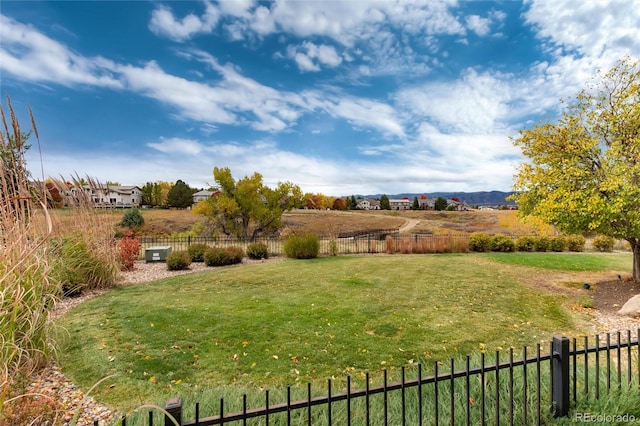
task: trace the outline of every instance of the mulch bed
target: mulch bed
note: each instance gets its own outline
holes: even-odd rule
[[[619,279],[614,280],[599,282],[593,287],[591,295],[593,300],[593,307],[601,311],[610,312],[616,312],[633,296],[640,294],[640,283],[629,280]]]

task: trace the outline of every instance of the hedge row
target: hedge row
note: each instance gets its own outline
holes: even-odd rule
[[[527,236],[519,237],[514,240],[509,236],[502,234],[496,234],[492,236],[479,232],[471,234],[469,241],[469,248],[471,251],[482,252],[494,251],[499,252],[511,252],[515,251],[528,252],[545,252],[549,251],[556,252],[568,251],[575,252],[580,252],[584,251],[586,241],[584,237],[579,235],[561,236],[547,237],[549,236]]]
[[[241,263],[245,253],[241,247],[233,246],[224,248],[216,247],[211,247],[202,243],[198,243],[190,245],[187,250],[173,252],[168,255],[166,261],[168,270],[183,270],[188,268],[192,262],[203,262],[208,266],[214,267],[219,266],[223,266]],[[285,240],[284,247],[285,254],[290,258],[307,259],[314,258],[318,256],[320,244],[318,235],[306,234],[304,235],[292,235]],[[263,243],[252,243],[247,246],[246,255],[252,259],[264,259],[268,258],[268,247]]]

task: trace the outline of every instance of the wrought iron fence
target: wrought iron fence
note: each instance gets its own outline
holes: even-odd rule
[[[180,425],[285,425],[403,425],[549,424],[554,417],[565,417],[582,402],[608,397],[616,397],[633,387],[640,387],[640,348],[637,329],[633,338],[631,331],[616,332],[614,342],[608,333],[603,343],[599,335],[595,335],[595,346],[591,346],[587,336],[580,340],[556,336],[545,350],[538,344],[533,355],[526,346],[518,359],[514,359],[514,348],[510,349],[506,360],[502,360],[500,351],[495,351],[493,362],[487,365],[485,353],[479,356],[479,365],[471,367],[471,358],[467,355],[463,368],[459,369],[455,360],[451,358],[447,367],[437,362],[433,363],[432,375],[425,375],[421,363],[401,368],[401,381],[388,383],[388,370],[382,370],[382,385],[370,386],[372,377],[366,372],[364,389],[351,390],[351,376],[346,376],[346,391],[334,393],[332,381],[328,379],[326,393],[314,396],[310,382],[307,386],[305,398],[292,400],[292,387],[287,387],[285,401],[273,402],[268,389],[264,395],[264,405],[256,408],[249,407],[246,394],[238,401],[233,402],[220,398],[216,415],[201,418],[200,404],[196,402],[193,420],[183,420],[185,408],[180,398],[172,398],[167,402],[163,419],[149,411],[146,425],[172,425],[174,420]],[[633,413],[611,413],[619,419],[633,422],[640,419]],[[573,412],[576,421],[590,421],[586,413]],[[240,408],[230,413],[228,405]]]
[[[334,238],[320,238],[320,250],[319,255],[323,256],[351,254],[405,253],[428,253],[467,252],[469,245],[469,236],[450,234],[400,235],[397,229],[351,233],[347,236],[341,236]],[[138,237],[142,247],[140,259],[144,259],[144,250],[156,246],[171,246],[173,251],[185,250],[193,244],[200,243],[215,247],[239,246],[246,250],[247,246],[252,243],[262,243],[266,245],[271,256],[283,256],[283,240],[278,238],[259,238],[251,240],[244,240],[232,238],[194,237],[187,237]]]

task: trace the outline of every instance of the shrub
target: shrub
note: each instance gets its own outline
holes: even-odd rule
[[[230,264],[234,264],[241,263],[244,256],[244,251],[241,247],[235,246],[231,246],[226,248],[225,249],[225,250],[229,259]]]
[[[513,240],[509,236],[502,234],[495,234],[491,239],[490,247],[491,251],[506,252],[510,252],[514,251],[515,244]]]
[[[140,255],[141,245],[138,238],[133,236],[132,232],[125,232],[123,237],[118,243],[121,266],[122,271],[131,271],[135,269],[135,262]]]
[[[86,288],[100,288],[110,286],[114,280],[117,267],[111,263],[110,259],[104,257],[91,248],[85,240],[83,234],[74,233],[61,238],[52,240],[50,245],[52,258],[53,258],[51,276],[60,283],[63,296],[77,296]]]
[[[204,255],[204,261],[207,266],[215,267],[218,266],[223,266],[240,263],[242,261],[243,251],[241,247],[228,247],[226,248],[214,247],[207,250]]]
[[[268,258],[268,248],[266,244],[262,243],[252,243],[247,246],[247,256],[251,259],[264,259]]]
[[[203,243],[196,243],[191,245],[187,248],[187,252],[192,262],[204,262],[204,256],[205,252],[209,249],[209,246]]]
[[[211,247],[206,250],[204,254],[204,263],[208,266],[214,267],[217,266],[223,266],[228,264],[228,257],[225,250],[219,247]]]
[[[391,254],[395,253],[396,250],[394,237],[390,235],[385,236],[385,250],[387,254]]]
[[[144,225],[144,219],[140,211],[136,208],[132,208],[132,209],[125,212],[121,222],[121,226],[132,227],[138,227]]]
[[[183,270],[188,269],[192,261],[191,257],[187,251],[176,251],[169,254],[166,259],[167,269],[171,271]]]
[[[516,239],[515,243],[515,247],[517,251],[527,252],[531,252],[534,251],[535,243],[535,238],[531,236],[524,236]]]
[[[290,258],[301,259],[308,259],[315,258],[318,256],[320,245],[319,237],[314,234],[295,234],[288,237],[285,241],[283,249],[286,256]]]
[[[554,252],[561,252],[565,250],[567,246],[567,242],[564,236],[555,236],[550,239],[549,250],[553,251]]]
[[[586,242],[585,238],[581,235],[571,235],[566,237],[567,247],[568,250],[574,252],[580,252],[584,251],[585,246]]]
[[[472,233],[469,239],[469,250],[477,252],[485,252],[490,250],[491,244],[491,238],[487,234],[479,232],[474,232],[476,233]]]
[[[546,236],[537,236],[539,237],[535,237],[534,250],[537,252],[545,252],[549,249],[550,245],[550,238]]]
[[[329,243],[329,252],[330,256],[337,256],[338,254],[338,246],[336,240],[331,239]]]
[[[606,236],[602,235],[598,235],[593,239],[592,243],[594,248],[601,252],[609,252],[613,251],[613,249],[615,242],[613,238]]]

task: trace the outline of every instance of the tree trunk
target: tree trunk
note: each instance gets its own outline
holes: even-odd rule
[[[633,255],[633,280],[640,283],[640,239],[633,239],[629,240],[632,249]]]

